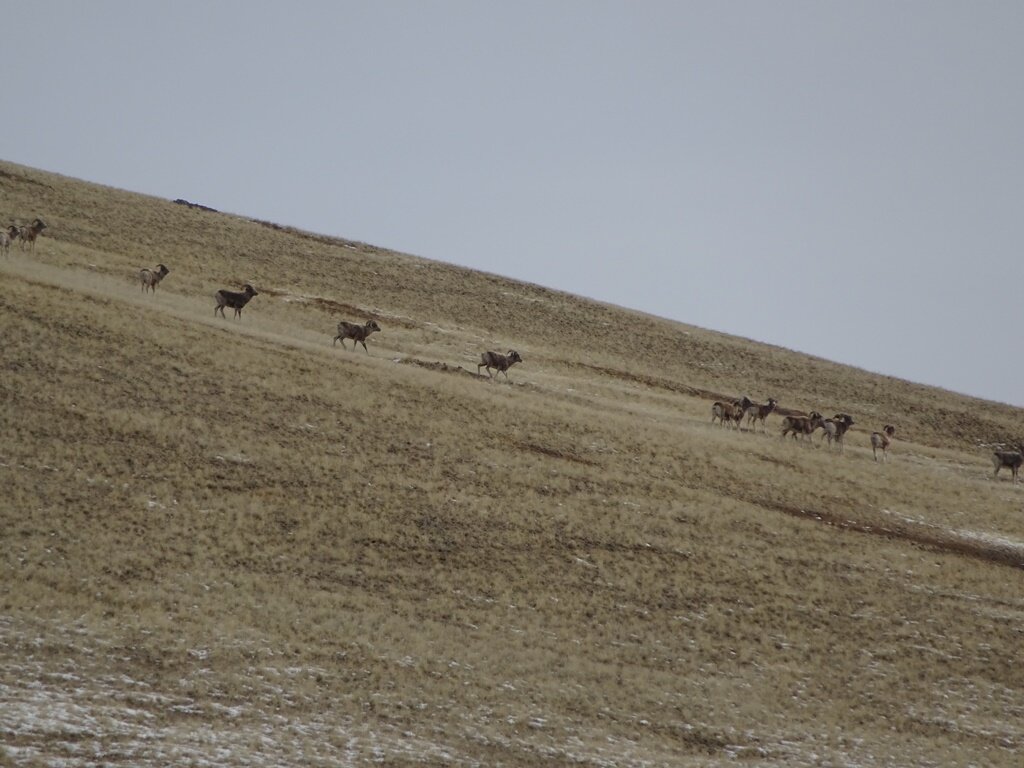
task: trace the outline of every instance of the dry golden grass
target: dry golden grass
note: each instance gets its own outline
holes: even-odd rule
[[[985,444],[1024,435],[1022,410],[981,401],[454,266],[182,206],[0,162],[0,223],[42,217],[49,225],[32,257],[16,249],[0,265],[0,519],[3,586],[0,602],[0,745],[13,764],[234,765],[337,764],[537,765],[1017,765],[1024,740],[1024,675],[1016,662],[1024,631],[1024,488],[992,479]],[[776,398],[785,409],[852,412],[857,422],[844,455],[779,439],[775,414],[767,436],[710,427],[710,401],[739,393]],[[238,320],[214,318],[212,293],[247,281],[261,291]],[[330,346],[338,319],[380,322],[365,352]],[[492,383],[474,373],[485,348],[518,349],[526,361]],[[899,430],[887,465],[873,463],[867,435],[891,421]],[[134,272],[162,262],[172,270],[154,296],[141,293]]]

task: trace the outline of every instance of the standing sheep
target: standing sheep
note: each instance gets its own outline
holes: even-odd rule
[[[40,218],[36,218],[31,225],[21,227],[19,233],[22,243],[22,250],[27,248],[30,252],[34,252],[35,244],[37,238],[47,226]]]
[[[169,272],[166,266],[162,264],[158,264],[154,271],[147,268],[140,269],[139,276],[143,293],[151,289],[155,294],[156,287]]]
[[[892,425],[886,425],[881,432],[873,432],[870,438],[873,451],[874,460],[878,462],[877,451],[881,449],[883,456],[883,463],[887,462],[887,450],[891,442],[895,432],[895,427]]]
[[[1008,451],[1000,450],[993,453],[992,459],[994,467],[994,477],[997,477],[1000,469],[1004,467],[1009,468],[1012,474],[1013,482],[1017,484],[1020,469],[1024,461],[1024,455],[1018,451]]]
[[[216,305],[215,308],[215,317],[219,310],[222,317],[225,317],[224,312],[224,307],[227,306],[234,309],[236,318],[240,318],[242,308],[255,296],[259,295],[257,291],[250,285],[246,284],[241,293],[224,290],[218,290],[215,294]]]

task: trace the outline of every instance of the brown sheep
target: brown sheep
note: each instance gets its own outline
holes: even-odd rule
[[[19,233],[22,243],[22,250],[27,249],[34,253],[35,243],[37,238],[47,226],[40,218],[36,218],[31,225],[21,227]]]
[[[873,451],[874,460],[878,462],[877,451],[881,449],[883,456],[883,463],[887,461],[887,450],[893,438],[896,428],[892,425],[886,425],[881,432],[873,432],[870,438]]]
[[[798,436],[805,437],[809,437],[817,428],[821,426],[823,420],[821,414],[813,410],[809,416],[785,416],[782,423],[782,437],[784,438],[790,433],[796,440]]]
[[[155,292],[157,286],[168,273],[169,275],[169,270],[162,264],[158,264],[154,271],[147,268],[140,269],[139,276],[143,293],[149,290]]]
[[[240,318],[242,308],[255,296],[259,295],[257,291],[250,285],[246,284],[241,293],[224,290],[218,290],[215,295],[215,299],[217,303],[215,307],[215,317],[218,311],[224,318],[224,307],[227,306],[234,309],[236,318]]]
[[[381,331],[380,327],[375,320],[369,319],[365,325],[361,325],[343,321],[339,322],[337,329],[338,333],[332,345],[340,340],[344,348],[344,339],[353,339],[353,349],[356,348],[357,343],[361,343],[368,355],[368,350],[365,343],[365,339],[372,333]]]
[[[482,352],[480,364],[478,362],[478,375],[480,375],[480,368],[484,367],[487,371],[489,377],[493,378],[491,371],[492,368],[504,374],[507,380],[507,370],[514,364],[523,361],[518,352],[510,349],[507,355],[491,351]]]
[[[1010,469],[1012,473],[1013,483],[1017,483],[1020,469],[1024,461],[1024,455],[1018,451],[1007,451],[1002,450],[993,452],[994,477],[997,477],[1000,469],[1006,467]]]
[[[823,420],[820,425],[823,429],[823,435],[822,440],[828,439],[830,448],[833,442],[836,444],[840,452],[843,452],[844,440],[844,436],[849,429],[855,422],[849,415],[840,413],[829,419]]]
[[[769,398],[766,404],[761,404],[750,402],[746,407],[744,412],[746,416],[748,429],[754,428],[759,420],[762,424],[763,429],[766,433],[766,417],[777,408],[777,402],[774,398]]]
[[[712,406],[712,425],[718,419],[720,426],[730,425],[734,424],[738,430],[744,412],[742,401],[734,401],[727,403],[716,401]]]

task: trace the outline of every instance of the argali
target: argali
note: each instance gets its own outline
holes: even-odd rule
[[[748,429],[752,429],[756,427],[756,423],[760,421],[765,432],[767,432],[766,423],[766,419],[769,414],[776,410],[777,406],[777,401],[773,398],[769,398],[766,404],[761,404],[749,402],[744,411]]]
[[[798,436],[805,437],[809,437],[822,423],[823,419],[821,414],[817,411],[813,411],[807,416],[785,416],[782,423],[782,434],[783,440],[788,434],[792,434],[794,441]]]
[[[243,307],[255,296],[260,295],[250,284],[245,284],[241,293],[224,290],[218,290],[215,294],[216,304],[214,313],[216,317],[218,310],[223,318],[224,316],[224,306],[233,308],[235,313],[234,316],[239,319]]]
[[[880,448],[882,452],[883,463],[887,462],[887,450],[893,438],[896,428],[892,425],[886,425],[881,432],[872,432],[870,438],[873,451],[874,461],[878,461],[877,453]]]
[[[168,273],[169,275],[169,270],[164,264],[158,264],[154,270],[144,268],[139,271],[139,275],[142,291],[146,293],[148,289],[155,292],[157,286]]]
[[[727,403],[716,401],[712,406],[712,425],[717,419],[721,427],[727,424],[734,425],[738,429],[744,413],[744,407],[742,402],[737,400]]]
[[[22,242],[22,250],[27,249],[31,252],[34,252],[35,244],[37,238],[47,226],[40,218],[36,218],[30,225],[21,227],[19,231],[19,235]]]
[[[0,230],[0,251],[2,251],[5,256],[9,256],[10,247],[13,239],[10,233],[10,229],[16,229],[11,227],[7,230]],[[14,237],[17,237],[16,233]]]
[[[481,354],[481,360],[477,365],[479,377],[481,367],[485,368],[490,378],[494,378],[491,372],[492,368],[504,374],[507,380],[507,370],[514,364],[523,361],[518,352],[514,350],[509,350],[508,354],[504,355],[493,351],[487,351]]]
[[[835,442],[840,452],[843,452],[844,440],[844,436],[851,426],[856,422],[847,414],[839,413],[832,418],[823,420],[820,425],[823,430],[823,441],[827,439],[830,447]]]
[[[1000,469],[1005,467],[1010,469],[1012,474],[1013,482],[1017,484],[1020,469],[1024,461],[1024,455],[1019,451],[1010,451],[1000,450],[993,453],[992,459],[994,467],[994,477],[997,477]]]
[[[357,343],[361,343],[368,355],[368,351],[365,341],[368,336],[372,333],[381,331],[380,327],[375,320],[369,319],[365,325],[361,325],[344,321],[340,321],[337,327],[338,334],[333,339],[332,346],[340,340],[344,348],[344,339],[353,339],[353,349],[356,348]]]

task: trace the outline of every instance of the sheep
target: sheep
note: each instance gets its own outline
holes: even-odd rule
[[[482,353],[480,362],[477,367],[479,377],[481,366],[486,369],[489,377],[493,378],[491,371],[492,368],[504,374],[507,380],[507,370],[514,364],[518,362],[522,362],[522,358],[516,350],[509,350],[507,356],[490,350]]]
[[[765,405],[751,402],[746,407],[744,412],[746,416],[748,429],[753,429],[752,425],[756,426],[756,422],[760,421],[765,432],[767,431],[766,424],[766,417],[777,408],[777,401],[770,397]]]
[[[712,406],[712,424],[714,424],[716,419],[719,420],[720,426],[725,426],[727,422],[731,424],[735,423],[738,428],[744,412],[742,402],[737,400],[727,403],[716,401]]]
[[[992,459],[994,467],[994,477],[997,477],[1000,469],[1006,467],[1010,469],[1012,473],[1013,483],[1017,483],[1020,468],[1024,462],[1024,455],[1019,451],[1006,451],[1000,450],[993,453]]]
[[[242,308],[250,301],[252,297],[259,295],[257,291],[250,285],[246,284],[241,293],[224,290],[218,290],[215,294],[216,305],[214,315],[219,311],[222,317],[225,317],[224,312],[224,307],[227,306],[234,309],[236,318],[240,318]]]
[[[155,270],[144,268],[140,270],[139,275],[142,291],[145,292],[148,290],[155,292],[157,286],[166,275],[169,274],[169,270],[162,264],[158,264]]]
[[[365,339],[372,333],[381,331],[380,327],[375,320],[371,319],[364,325],[360,325],[343,321],[339,322],[337,327],[338,333],[332,344],[336,344],[340,339],[343,347],[345,339],[353,339],[353,349],[356,348],[357,343],[361,343],[368,355],[368,350],[365,343]]]
[[[2,250],[5,256],[9,256],[10,247],[21,235],[21,231],[19,227],[12,224],[5,230],[0,230],[0,250]]]
[[[872,432],[870,437],[874,459],[877,463],[877,452],[879,448],[883,451],[883,463],[887,461],[887,451],[895,432],[895,427],[892,425],[886,425],[881,432]]]
[[[840,413],[829,419],[823,420],[820,425],[823,430],[823,434],[822,441],[828,439],[830,447],[834,441],[838,447],[840,452],[843,452],[844,439],[845,434],[851,426],[856,422],[847,414]]]
[[[782,434],[783,440],[790,432],[795,440],[799,436],[809,437],[820,426],[823,420],[821,414],[813,410],[809,416],[785,416],[782,423]]]
[[[47,226],[40,218],[36,218],[31,225],[21,227],[19,233],[22,243],[22,250],[27,249],[34,253],[36,239]]]

